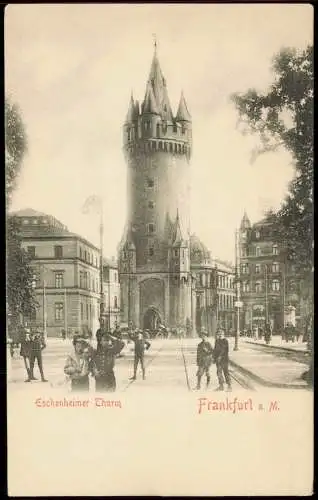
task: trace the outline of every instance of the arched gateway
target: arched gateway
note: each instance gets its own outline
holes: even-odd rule
[[[143,319],[143,329],[153,331],[157,330],[162,322],[161,318],[159,313],[155,308],[151,307],[145,312]]]

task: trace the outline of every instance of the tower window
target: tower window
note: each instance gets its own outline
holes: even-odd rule
[[[147,187],[149,188],[153,188],[154,186],[154,180],[149,178],[147,180]]]
[[[153,209],[154,207],[154,202],[153,201],[149,201],[148,204],[148,208]]]
[[[272,249],[272,253],[275,255],[278,255],[278,247],[277,245],[273,245]]]
[[[177,125],[175,124],[173,124],[173,132],[176,133],[177,133]]]
[[[185,133],[185,127],[186,126],[182,125],[181,131],[184,136]]]
[[[256,231],[255,235],[257,240],[258,239],[260,238],[260,232],[258,231]]]
[[[171,143],[169,143],[169,148],[170,152],[173,152],[173,144]]]
[[[155,232],[155,227],[154,223],[149,223],[148,226],[148,233],[151,234]]]
[[[63,247],[59,245],[56,245],[54,248],[54,254],[55,258],[62,258],[63,256]]]
[[[160,140],[159,145],[159,149],[162,150],[162,143]]]
[[[175,248],[174,253],[175,257],[178,257],[178,250],[176,249]]]
[[[260,256],[261,255],[261,251],[260,247],[256,247],[256,256]]]
[[[151,258],[154,254],[154,248],[153,247],[149,247],[149,255]]]

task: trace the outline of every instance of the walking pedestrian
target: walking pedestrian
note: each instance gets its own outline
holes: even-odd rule
[[[100,342],[93,356],[91,363],[91,371],[95,379],[95,389],[99,392],[107,392],[116,390],[116,380],[114,372],[115,360],[116,356],[121,352],[125,344],[123,341],[109,334],[105,333],[100,337]]]
[[[145,349],[148,350],[151,345],[149,341],[145,339],[142,330],[138,330],[135,335],[130,335],[130,339],[134,342],[134,375],[129,380],[136,380],[137,370],[139,362],[140,363],[142,371],[143,380],[145,380],[145,374],[144,357]]]
[[[272,330],[271,325],[268,321],[265,325],[265,328],[264,339],[267,345],[268,344],[269,344],[271,340],[272,334]]]
[[[47,382],[44,375],[43,366],[42,351],[46,348],[46,344],[44,338],[44,336],[41,331],[37,330],[36,332],[31,335],[31,343],[30,348],[31,346],[30,357],[30,375],[31,380],[36,380],[36,377],[34,377],[34,369],[35,361],[37,361],[38,366],[40,373],[42,382]]]
[[[229,345],[228,341],[225,337],[223,329],[217,332],[217,337],[215,343],[213,354],[214,360],[216,364],[217,370],[217,374],[219,385],[216,390],[220,391],[224,391],[224,378],[227,385],[228,391],[231,391],[231,381],[229,373]]]
[[[200,391],[201,385],[201,380],[203,375],[206,374],[206,387],[208,388],[210,381],[210,374],[209,370],[213,360],[213,348],[208,340],[208,336],[206,330],[202,330],[200,336],[202,340],[198,345],[197,350],[197,364],[198,368],[197,373],[197,385],[196,389]]]
[[[21,345],[20,350],[20,354],[23,358],[27,374],[27,378],[24,382],[30,382],[31,380],[30,362],[31,350],[31,342],[30,329],[26,328],[21,330],[20,345]]]
[[[89,379],[90,357],[90,352],[91,348],[88,342],[83,338],[79,336],[74,336],[73,340],[74,352],[67,357],[66,362],[64,368],[64,373],[70,378],[71,382],[71,389],[73,392],[80,391],[89,391]]]

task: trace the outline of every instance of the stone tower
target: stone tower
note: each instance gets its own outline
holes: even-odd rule
[[[191,118],[182,93],[176,115],[173,114],[169,100],[166,82],[161,70],[155,49],[144,98],[141,107],[132,95],[123,129],[123,147],[128,169],[127,181],[128,205],[127,223],[119,249],[119,274],[121,286],[122,314],[122,322],[133,322],[135,326],[148,329],[154,329],[161,323],[169,327],[180,325],[185,326],[187,321],[192,319],[191,304],[190,249],[190,184],[189,179],[192,142],[192,131]]]

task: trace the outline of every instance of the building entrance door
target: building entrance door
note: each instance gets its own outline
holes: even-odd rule
[[[144,316],[143,323],[143,328],[144,330],[155,331],[158,329],[161,323],[161,319],[159,314],[157,310],[152,308],[149,308],[146,312]]]

